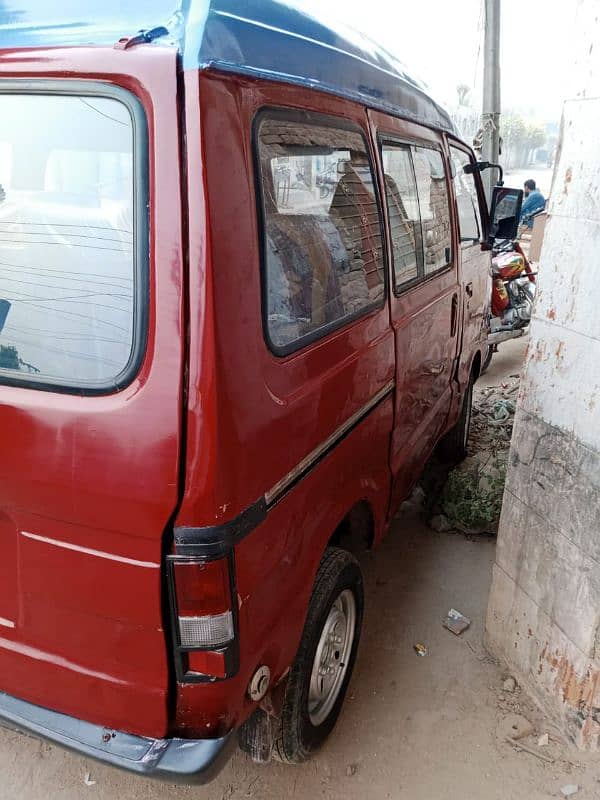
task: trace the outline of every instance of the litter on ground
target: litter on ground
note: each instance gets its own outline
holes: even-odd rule
[[[455,609],[451,608],[448,613],[442,624],[445,627],[457,636],[464,632],[471,624],[471,620]]]

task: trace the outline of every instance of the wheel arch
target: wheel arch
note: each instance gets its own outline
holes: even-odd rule
[[[373,511],[370,504],[367,500],[360,500],[349,510],[339,523],[327,543],[325,548],[334,547],[346,550],[354,555],[358,555],[373,548],[375,537],[375,521]]]

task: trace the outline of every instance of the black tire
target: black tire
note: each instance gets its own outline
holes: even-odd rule
[[[493,345],[488,345],[485,357],[482,364],[479,375],[483,375],[486,372],[491,362],[493,356],[495,352],[495,349]]]
[[[439,447],[439,453],[443,460],[449,463],[457,463],[464,459],[467,455],[467,447],[469,435],[471,419],[473,387],[473,376],[471,375],[469,382],[463,398],[463,402],[460,416],[456,424],[446,434],[441,441]]]
[[[362,574],[357,561],[349,552],[335,548],[329,548],[322,558],[315,581],[300,645],[288,678],[280,720],[276,734],[273,754],[279,760],[286,763],[300,763],[307,760],[323,743],[334,727],[341,710],[356,658],[361,629],[364,601]],[[333,705],[324,720],[314,725],[309,708],[309,694],[314,663],[321,636],[339,598],[346,597],[346,590],[350,591],[354,599],[355,607],[354,631],[344,674]]]

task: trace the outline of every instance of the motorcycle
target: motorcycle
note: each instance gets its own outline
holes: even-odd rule
[[[337,169],[337,165],[331,165],[326,168],[324,173],[316,175],[316,184],[319,189],[320,195],[320,199],[325,199],[334,191],[337,186],[339,179],[336,169]]]
[[[498,240],[494,247],[492,261],[492,287],[490,332],[487,340],[488,348],[481,372],[487,369],[500,343],[523,336],[526,332],[531,320],[535,290],[535,277],[537,273],[533,272],[530,264],[518,241],[508,240]]]

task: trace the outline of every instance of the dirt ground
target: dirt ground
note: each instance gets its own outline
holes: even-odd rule
[[[256,766],[239,751],[214,783],[206,787],[175,787],[129,776],[16,733],[0,731],[0,798],[36,798],[147,800],[178,798],[205,798],[209,800],[282,799],[409,800],[538,800],[562,796],[559,789],[568,783],[580,786],[575,798],[600,798],[599,769],[565,742],[517,689],[511,693],[502,690],[507,674],[486,652],[483,646],[484,621],[495,543],[492,538],[433,533],[415,511],[402,512],[379,551],[365,556],[366,613],[359,657],[344,710],[329,742],[313,761],[300,767]],[[503,344],[483,382],[492,385],[520,369],[526,344],[525,340]],[[553,764],[513,748],[499,731],[510,712],[522,713],[535,726],[535,733],[520,741]],[[472,626],[458,638],[442,627],[441,620],[452,606],[472,618]],[[418,657],[412,648],[417,641],[428,647],[428,656]],[[539,735],[548,732],[551,738],[546,748],[537,746]],[[87,773],[94,785],[84,783]]]
[[[477,381],[476,388],[484,388],[500,384],[509,379],[511,375],[516,375],[520,374],[525,358],[529,337],[525,336],[520,338],[508,341],[500,344],[497,353],[495,353],[488,369],[484,375]]]

